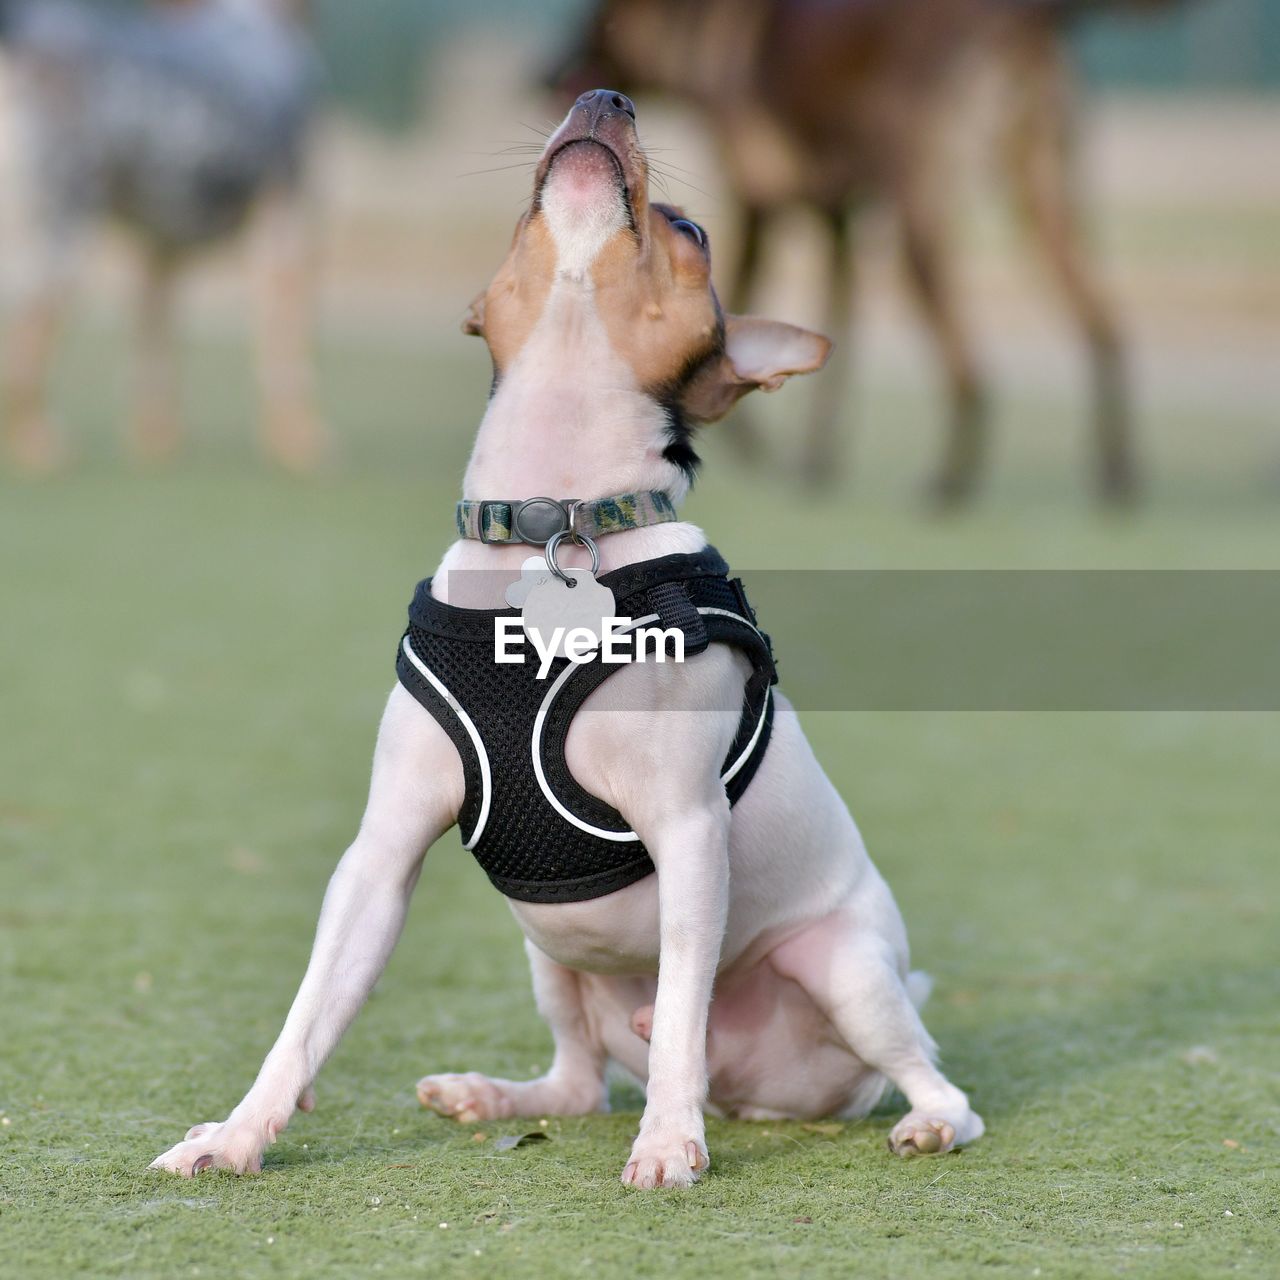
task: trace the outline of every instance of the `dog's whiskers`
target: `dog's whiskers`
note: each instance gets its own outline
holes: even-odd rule
[[[705,189],[698,186],[687,179],[669,171],[669,166],[662,162],[650,160],[649,167],[651,177],[662,182],[664,192],[670,189],[665,185],[668,181],[676,183],[698,193],[714,203],[718,203],[717,197]]]
[[[536,167],[533,161],[521,161],[515,163],[468,171],[456,174],[455,177],[460,178],[471,176],[476,176],[512,170],[530,170]]]

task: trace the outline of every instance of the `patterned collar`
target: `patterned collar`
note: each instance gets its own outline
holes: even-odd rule
[[[496,500],[461,500],[456,506],[456,524],[460,536],[486,543],[544,545],[558,532],[569,532],[594,538],[609,533],[677,520],[675,508],[669,495],[663,491],[642,491],[591,500],[558,499],[539,497],[518,501]]]

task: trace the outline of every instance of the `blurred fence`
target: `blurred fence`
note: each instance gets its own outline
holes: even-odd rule
[[[419,117],[424,98],[424,82],[434,58],[464,30],[490,27],[500,31],[505,42],[524,37],[549,55],[571,36],[593,6],[589,0],[469,0],[466,4],[444,0],[314,0],[316,27],[331,91],[338,100],[366,118],[392,128],[406,127]]]
[[[419,118],[429,95],[423,92],[434,62],[461,33],[492,28],[505,41],[528,41],[533,64],[564,47],[595,5],[592,0],[395,0],[312,0],[312,11],[332,96],[357,115],[391,129],[406,128]],[[1078,20],[1077,45],[1086,77],[1097,85],[1174,90],[1280,90],[1280,0],[1188,0],[1184,5],[1158,13],[1102,11]],[[91,0],[95,4],[129,6],[142,0]],[[1007,0],[1015,5],[1036,0]]]
[[[1092,83],[1150,88],[1255,90],[1280,88],[1280,0],[1190,0],[1185,7],[1167,16],[1133,15],[1124,18],[1096,16],[1081,25],[1077,43],[1085,70]]]
[[[395,128],[416,120],[424,97],[422,89],[432,61],[465,29],[495,28],[505,40],[528,39],[535,60],[564,45],[593,6],[592,0],[474,0],[464,4],[443,0],[316,0],[317,28],[335,97],[365,117]],[[1280,0],[1191,0],[1183,7],[1158,14],[1098,14],[1080,21],[1077,40],[1084,69],[1090,81],[1103,85],[1171,89],[1280,89]]]

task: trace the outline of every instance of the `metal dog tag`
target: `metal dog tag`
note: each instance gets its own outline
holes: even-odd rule
[[[522,608],[534,588],[550,580],[555,580],[555,576],[545,556],[528,557],[521,565],[521,577],[506,588],[505,597],[509,605],[515,608]]]
[[[610,619],[616,615],[616,602],[611,590],[597,582],[589,570],[582,568],[568,568],[563,571],[572,581],[572,585],[549,573],[529,590],[523,604],[522,621],[527,636],[537,631],[543,649],[559,657],[571,657],[566,647],[569,634],[577,629],[586,630],[595,640],[594,648],[598,648]]]

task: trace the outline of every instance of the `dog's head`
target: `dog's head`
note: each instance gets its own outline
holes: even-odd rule
[[[598,89],[582,95],[547,143],[536,168],[530,206],[518,223],[510,251],[489,287],[473,301],[463,329],[486,338],[499,381],[515,361],[549,306],[557,307],[557,324],[598,327],[598,339],[631,368],[636,386],[666,408],[677,426],[715,421],[753,388],[776,389],[791,375],[815,371],[823,365],[832,345],[824,337],[784,323],[723,313],[711,281],[710,247],[704,231],[677,208],[649,200],[649,167],[636,135],[634,106],[623,94]]]

